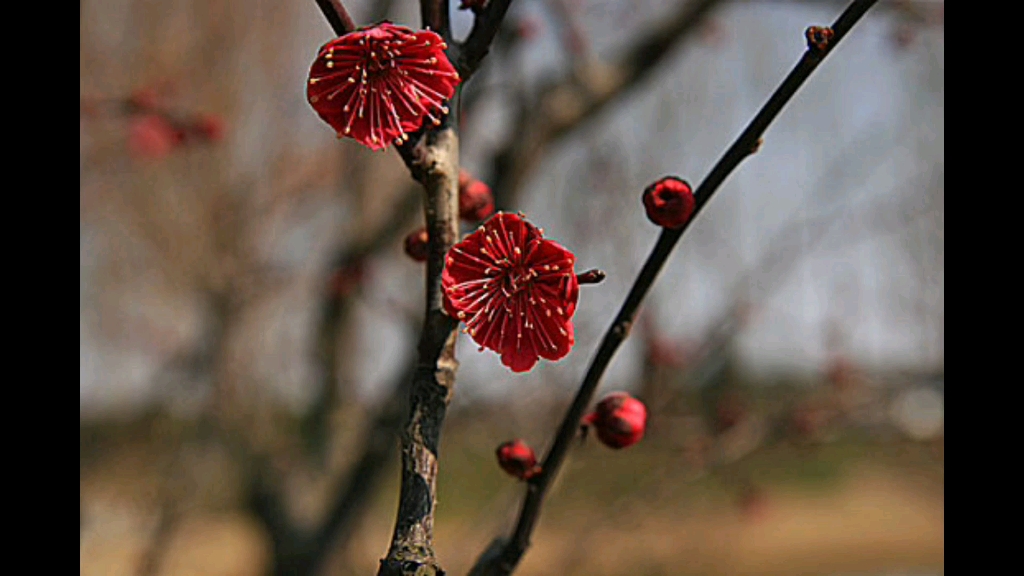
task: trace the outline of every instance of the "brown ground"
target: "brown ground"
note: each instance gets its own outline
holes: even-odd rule
[[[762,506],[752,506],[747,515],[728,502],[682,504],[670,501],[654,506],[640,502],[620,501],[613,507],[565,508],[544,516],[532,546],[518,572],[521,576],[561,574],[578,575],[760,574],[819,575],[854,572],[879,573],[902,570],[942,574],[944,562],[944,506],[941,482],[884,466],[860,465],[828,490],[768,489]],[[266,559],[261,528],[242,514],[190,513],[172,537],[161,575],[169,576],[258,576]],[[130,576],[153,522],[131,497],[117,498],[130,492],[112,487],[105,494],[91,486],[91,519],[81,543],[81,576]],[[513,509],[514,486],[472,512],[453,519],[440,513],[436,536],[439,555],[451,574],[462,574]],[[385,504],[376,508],[350,547],[346,573],[373,574],[391,528],[390,508]],[[567,490],[563,483],[555,497]]]

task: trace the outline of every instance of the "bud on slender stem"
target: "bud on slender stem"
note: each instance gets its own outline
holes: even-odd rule
[[[608,395],[598,403],[594,411],[583,418],[582,423],[584,433],[589,425],[594,427],[599,440],[608,447],[618,449],[630,446],[640,441],[644,434],[646,428],[647,410],[643,403],[624,392],[616,392]]]
[[[496,450],[498,462],[502,469],[511,475],[522,480],[528,480],[540,473],[540,468],[537,464],[537,459],[533,449],[520,439],[516,439],[501,444]]]
[[[695,210],[696,202],[690,185],[684,180],[669,176],[661,179],[647,187],[644,191],[642,197],[647,216],[654,224],[667,228],[679,228],[686,224]]]

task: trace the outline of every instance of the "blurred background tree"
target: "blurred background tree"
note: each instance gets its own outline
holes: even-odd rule
[[[313,3],[133,0],[81,3],[81,561],[83,574],[284,574],[368,572],[383,553],[394,507],[396,442],[421,300],[422,268],[402,255],[401,237],[421,224],[415,186],[397,155],[337,141],[304,100],[304,81],[316,49],[333,35]],[[590,443],[568,465],[520,573],[615,574],[818,572],[942,568],[943,223],[943,2],[883,0],[774,123],[760,152],[745,164],[694,225],[643,308],[643,329],[626,343],[605,379],[608,389],[631,389],[653,409],[649,435],[635,450],[614,457]],[[578,349],[565,360],[518,376],[502,370],[496,357],[459,340],[459,387],[442,452],[438,550],[452,572],[464,572],[491,536],[507,526],[517,489],[496,467],[492,449],[507,438],[546,439],[595,342],[630,284],[653,235],[638,202],[644,186],[664,174],[703,175],[800,53],[804,26],[830,20],[844,3],[789,0],[655,0],[627,3],[598,0],[516,1],[484,67],[463,89],[461,163],[493,188],[499,209],[522,210],[578,255],[580,268],[601,267],[609,280],[584,292],[576,319]],[[346,2],[358,22],[419,23],[416,2]],[[472,16],[453,9],[456,36],[467,33]]]

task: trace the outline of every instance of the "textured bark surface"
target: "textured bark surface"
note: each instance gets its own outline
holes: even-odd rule
[[[428,132],[412,150],[408,157],[413,176],[422,183],[425,191],[425,213],[430,243],[426,274],[426,310],[423,329],[418,348],[418,361],[410,393],[409,416],[402,434],[402,474],[398,513],[390,548],[380,567],[380,575],[443,575],[433,550],[433,520],[436,501],[436,482],[438,466],[438,444],[447,406],[452,394],[458,364],[454,356],[457,323],[443,312],[440,280],[446,253],[458,238],[458,137],[451,127],[443,127],[436,131]]]

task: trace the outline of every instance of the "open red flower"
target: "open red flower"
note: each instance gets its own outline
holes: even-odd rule
[[[515,372],[527,372],[542,358],[556,361],[566,356],[574,343],[572,319],[578,302],[579,286],[574,270],[575,256],[556,242],[544,239],[541,231],[520,216],[499,212],[448,252],[442,279],[445,309],[452,316],[466,323],[466,330],[477,344],[500,353],[502,363]]]
[[[339,137],[350,137],[374,150],[382,150],[392,142],[400,142],[422,126],[424,119],[428,118],[436,125],[448,110],[444,102],[452,96],[461,79],[443,51],[448,47],[440,36],[431,31],[416,31],[384,22],[377,25],[357,30],[333,40],[322,47],[310,70],[307,92],[308,100],[319,115],[337,131]]]

